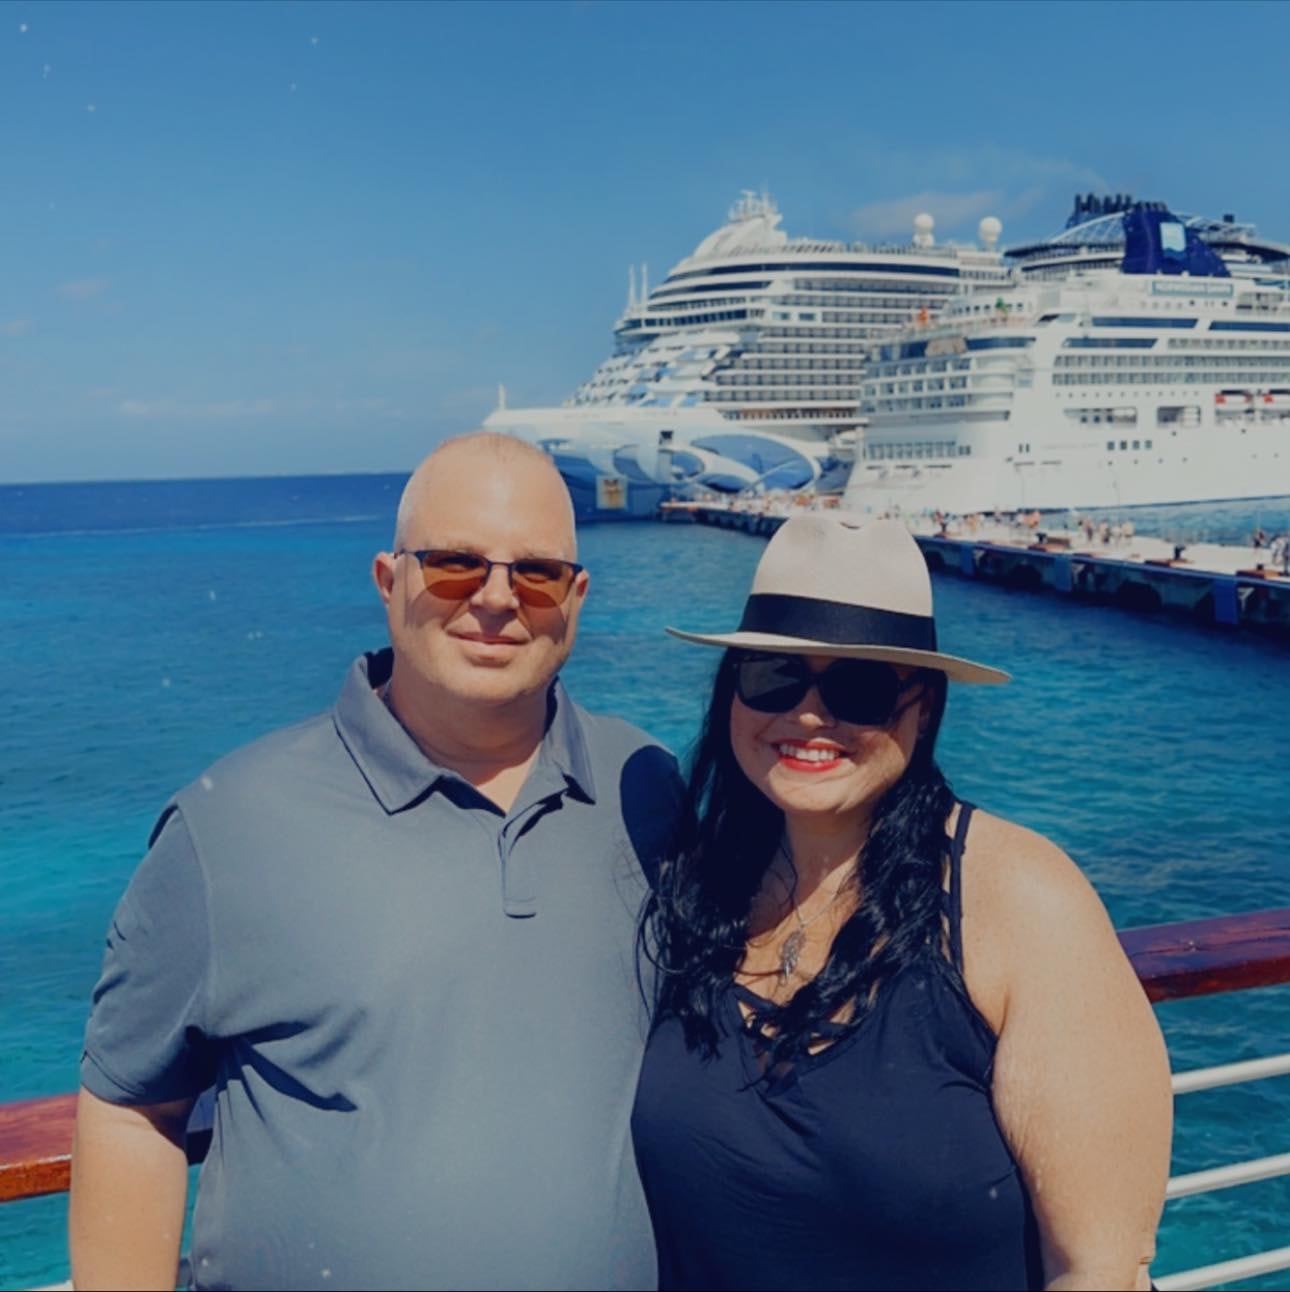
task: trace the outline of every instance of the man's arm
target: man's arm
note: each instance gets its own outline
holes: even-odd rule
[[[186,1125],[196,1094],[213,1083],[213,1059],[205,1030],[210,941],[205,884],[192,840],[178,811],[167,811],[108,928],[103,966],[86,1034],[73,1154],[69,1232],[74,1284],[78,1288],[175,1288],[187,1190]]]
[[[187,1191],[187,1163],[184,1134],[193,1099],[140,1107],[111,1104],[82,1087],[79,1097],[73,1151],[69,1230],[73,1285],[77,1289],[175,1289]]]
[[[187,1161],[183,1136],[193,1099],[140,1107],[111,1104],[82,1087],[79,1095],[73,1153],[69,1229],[73,1285],[77,1289],[175,1289],[187,1191]]]

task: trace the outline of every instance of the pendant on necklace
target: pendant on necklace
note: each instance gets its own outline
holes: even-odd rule
[[[804,930],[800,928],[790,933],[781,946],[780,951],[778,972],[781,984],[786,984],[796,968],[806,937]]]

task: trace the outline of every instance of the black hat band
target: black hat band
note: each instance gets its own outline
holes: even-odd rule
[[[930,651],[937,650],[935,623],[930,617],[839,602],[780,594],[753,594],[748,597],[738,631],[785,636],[843,646],[878,646]]]

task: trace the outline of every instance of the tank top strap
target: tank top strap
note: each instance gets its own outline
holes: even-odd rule
[[[971,817],[975,809],[973,804],[960,799],[956,829],[950,847],[950,864],[948,902],[948,920],[951,957],[955,968],[962,974],[964,964],[962,934],[962,855]]]

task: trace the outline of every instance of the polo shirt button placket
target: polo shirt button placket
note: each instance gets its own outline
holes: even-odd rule
[[[515,918],[531,918],[537,912],[537,890],[535,864],[532,855],[515,854],[513,845],[517,843],[525,825],[536,815],[544,815],[558,804],[559,796],[542,799],[528,807],[519,815],[504,822],[497,835],[503,897],[503,908],[506,915]]]

